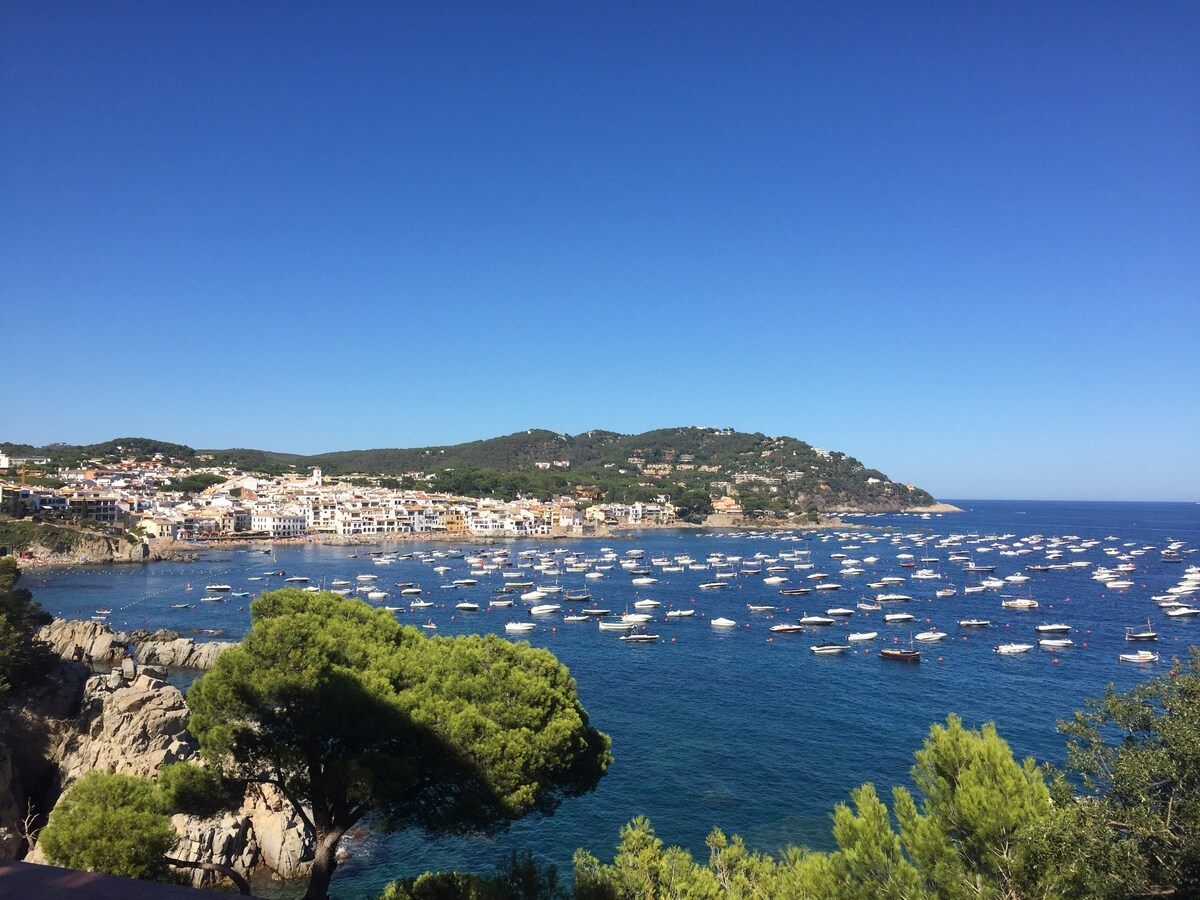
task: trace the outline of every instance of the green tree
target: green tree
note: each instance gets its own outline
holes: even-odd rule
[[[1091,896],[1127,896],[1138,894],[1200,896],[1200,650],[1191,647],[1186,664],[1176,660],[1170,673],[1120,694],[1110,687],[1103,699],[1093,700],[1058,727],[1068,737],[1066,773],[1058,773],[1054,783],[1057,814],[1052,827],[1046,830],[1042,856],[1047,870],[1054,871],[1056,860],[1067,858],[1083,875],[1090,874]],[[1079,848],[1085,848],[1086,858],[1081,861]]]
[[[958,716],[950,715],[945,726],[934,725],[911,770],[914,783],[925,798],[919,810],[910,792],[899,786],[893,792],[902,845],[931,891],[940,898],[1017,897],[1039,892],[1026,873],[1023,840],[1029,828],[1050,814],[1050,799],[1044,776],[1031,757],[1017,764],[1007,743],[998,736],[993,723],[986,724],[978,731],[967,731]]]
[[[54,662],[54,655],[46,643],[37,639],[38,630],[53,619],[32,598],[31,592],[16,585],[21,574],[15,560],[10,557],[0,558],[0,696],[11,688],[18,688],[38,683],[46,677]]]
[[[590,725],[568,672],[548,651],[487,636],[427,639],[418,629],[400,626],[389,612],[330,594],[286,589],[264,595],[251,605],[252,627],[240,646],[227,651],[189,690],[190,726],[208,760],[224,775],[276,785],[315,835],[316,849],[308,898],[324,898],[337,864],[336,847],[343,834],[370,812],[380,828],[419,827],[435,833],[493,828],[534,810],[550,813],[562,797],[592,790],[609,764],[609,739]]]
[[[57,803],[40,835],[39,843],[50,863],[71,868],[156,881],[172,881],[165,856],[178,843],[162,797],[151,780],[116,773],[93,772],[76,782]]]
[[[497,865],[494,875],[489,877],[457,872],[425,873],[418,878],[390,883],[378,900],[566,900],[571,894],[558,884],[558,870],[554,865],[541,866],[528,851],[520,853],[514,851]]]

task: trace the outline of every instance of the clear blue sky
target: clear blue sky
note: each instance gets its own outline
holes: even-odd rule
[[[139,434],[206,447],[246,446],[300,452],[461,442],[540,426],[564,432],[702,424],[801,437],[949,497],[1200,500],[1200,3],[505,3],[61,2],[6,0],[0,6],[0,302],[6,324],[0,440],[79,443]]]

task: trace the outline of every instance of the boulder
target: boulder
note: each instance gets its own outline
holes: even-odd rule
[[[103,666],[120,665],[127,657],[130,643],[134,644],[136,660],[140,664],[154,664],[175,668],[209,669],[218,655],[236,644],[225,641],[198,641],[164,629],[152,632],[143,630],[129,634],[113,631],[105,622],[56,620],[39,631],[39,637],[48,643],[56,654],[65,659],[74,659],[76,647],[81,648],[85,660],[89,654],[94,665]]]
[[[58,761],[63,789],[90,771],[114,771],[134,775],[153,776],[163,764],[197,758],[198,751],[195,741],[186,730],[188,712],[183,694],[163,680],[160,671],[142,672],[132,679],[114,674],[88,679],[76,728],[62,738],[53,754]]]

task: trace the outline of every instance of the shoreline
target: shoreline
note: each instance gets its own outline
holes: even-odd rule
[[[938,503],[929,506],[879,513],[856,510],[838,510],[823,521],[798,523],[783,519],[757,521],[743,520],[719,524],[682,523],[607,526],[591,534],[574,534],[560,529],[548,535],[522,535],[503,533],[482,535],[465,532],[450,534],[439,532],[398,532],[370,535],[335,535],[321,534],[292,537],[249,536],[193,542],[159,539],[148,541],[146,555],[136,559],[124,558],[96,559],[43,556],[28,558],[14,557],[20,570],[33,570],[90,566],[143,565],[158,562],[194,562],[198,553],[234,549],[260,548],[267,552],[266,547],[308,545],[338,547],[368,547],[396,543],[490,544],[503,541],[524,540],[538,542],[613,540],[631,541],[638,532],[667,531],[693,532],[710,531],[798,531],[859,530],[872,527],[863,523],[841,521],[840,515],[890,515],[960,513],[965,511],[950,504]]]

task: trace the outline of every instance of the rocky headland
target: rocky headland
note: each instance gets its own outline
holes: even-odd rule
[[[100,623],[57,621],[45,627],[41,634],[63,658],[47,685],[11,699],[0,711],[0,858],[44,862],[31,836],[69,785],[93,770],[153,777],[164,764],[180,761],[201,763],[197,743],[187,730],[188,710],[184,693],[167,681],[167,667],[208,668],[228,642],[197,642],[170,632],[122,634]],[[176,814],[171,820],[181,839],[173,855],[176,859],[228,867],[247,879],[292,879],[307,876],[312,856],[312,838],[290,805],[273,791],[251,786],[238,808],[209,818]],[[212,886],[221,877],[209,869],[186,869],[195,886]],[[85,649],[98,667],[103,660],[105,672],[94,675],[86,664],[75,660],[77,646]],[[132,641],[138,663],[126,655]]]

